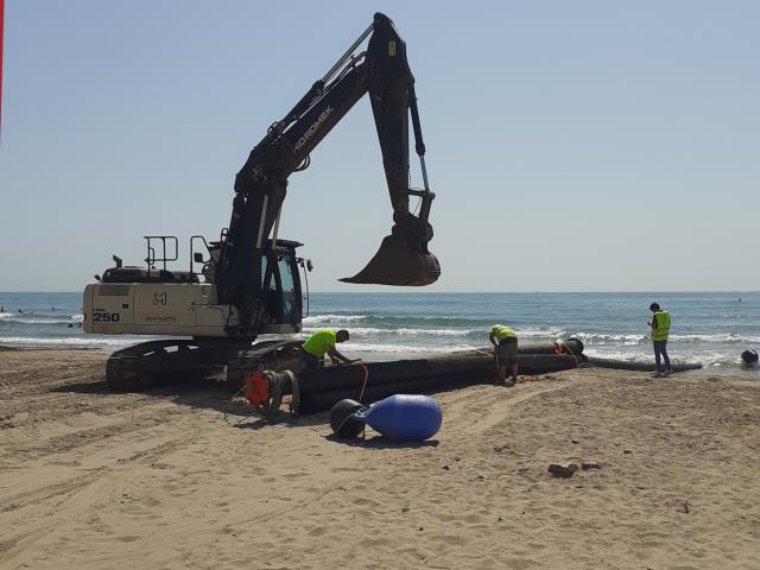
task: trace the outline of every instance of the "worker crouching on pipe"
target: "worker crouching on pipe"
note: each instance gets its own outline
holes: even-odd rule
[[[335,344],[349,340],[349,332],[344,329],[337,330],[333,329],[322,329],[317,331],[302,345],[300,353],[302,366],[302,370],[312,370],[320,368],[324,366],[324,357],[326,353],[334,365],[347,364],[353,362],[338,351]]]
[[[492,327],[488,338],[495,348],[495,355],[499,376],[497,384],[509,387],[513,386],[517,383],[518,361],[518,335],[509,327],[497,324]],[[508,366],[511,374],[511,379],[508,383],[506,380],[506,372]]]

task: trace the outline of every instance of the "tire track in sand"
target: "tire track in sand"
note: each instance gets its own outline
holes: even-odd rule
[[[509,410],[533,398],[567,388],[569,384],[565,382],[543,382],[535,383],[518,384],[516,388],[507,388],[491,386],[483,386],[478,389],[469,389],[458,395],[452,400],[445,402],[445,415],[444,420],[465,427],[454,434],[457,439],[465,438],[469,439],[474,435],[489,431],[500,424],[508,421]],[[470,421],[463,421],[464,416],[471,417]]]

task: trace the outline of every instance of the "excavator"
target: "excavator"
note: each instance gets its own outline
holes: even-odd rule
[[[215,242],[198,235],[191,236],[189,270],[176,270],[171,264],[179,259],[178,237],[166,235],[143,236],[147,243],[146,266],[125,266],[117,255],[112,256],[115,264],[85,288],[83,295],[83,329],[86,333],[161,337],[114,352],[107,362],[106,377],[111,388],[120,391],[139,391],[165,378],[204,374],[227,367],[228,381],[236,386],[250,370],[280,370],[296,364],[300,340],[282,340],[282,336],[301,332],[305,298],[299,271],[311,271],[311,262],[296,254],[301,243],[278,237],[281,208],[286,196],[289,176],[310,166],[310,154],[364,94],[369,96],[380,146],[393,215],[393,228],[367,266],[354,276],[340,280],[349,283],[423,287],[436,281],[441,273],[437,258],[427,249],[434,232],[428,220],[434,193],[430,191],[424,157],[425,153],[413,77],[407,61],[406,46],[388,17],[376,12],[373,21],[323,77],[319,79],[282,119],[273,123],[252,150],[235,178],[231,220]],[[410,188],[409,138],[410,116],[424,187]],[[279,339],[254,342],[261,335],[278,335]],[[365,51],[358,50],[369,37]]]

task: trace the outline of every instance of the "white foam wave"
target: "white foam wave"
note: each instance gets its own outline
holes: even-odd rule
[[[63,338],[41,337],[0,337],[0,345],[19,347],[115,347],[128,346],[137,342],[132,338],[116,337],[69,337]]]
[[[743,368],[739,354],[729,354],[712,351],[701,351],[697,353],[679,354],[669,354],[672,364],[702,363],[704,369],[722,369],[737,370]],[[584,350],[585,354],[591,357],[598,357],[635,363],[654,364],[654,356],[652,352],[609,350],[595,348],[586,346]]]
[[[648,363],[653,362],[654,358],[653,354],[649,352],[645,353],[641,352],[630,352],[611,350],[602,350],[588,347],[584,347],[584,354],[590,357],[596,357],[636,363]],[[675,362],[675,358],[670,359]]]
[[[49,316],[21,315],[9,313],[2,313],[0,316],[0,320],[12,324],[46,325],[66,324],[82,322],[84,317],[82,314],[57,317]]]
[[[351,323],[366,320],[366,316],[362,315],[319,315],[306,317],[301,321],[305,324],[310,323]]]
[[[582,340],[585,344],[605,344],[609,343],[627,345],[633,346],[641,344],[645,342],[651,342],[648,336],[639,334],[613,334],[591,333],[580,333],[573,336],[576,336]]]
[[[733,333],[725,333],[727,334],[705,335],[670,335],[669,340],[675,340],[683,342],[698,342],[736,344],[744,343],[749,344],[760,344],[760,337],[756,336],[744,336]]]
[[[322,315],[314,315],[303,318],[303,323],[348,323],[359,322],[367,320],[387,320],[392,322],[402,320],[403,317],[395,316],[365,315],[351,315],[326,314]],[[447,316],[440,315],[434,316],[410,315],[407,319],[415,321],[452,321],[462,320],[461,317]]]
[[[724,334],[704,335],[700,334],[684,335],[675,335],[671,334],[668,339],[670,343],[678,342],[681,343],[703,343],[726,344],[760,344],[760,337],[754,336],[744,336],[732,333],[726,333]],[[585,344],[609,344],[634,345],[647,344],[651,344],[651,339],[648,334],[615,334],[593,333],[579,333],[574,335],[581,339]]]
[[[5,319],[9,322],[23,324],[41,325],[52,324],[66,324],[72,322],[70,319],[65,319],[45,317],[20,317],[16,318]]]
[[[459,337],[468,335],[479,332],[477,329],[466,329],[462,330],[450,329],[421,329],[405,328],[391,329],[367,327],[351,327],[349,331],[352,337],[359,336],[367,336],[376,335],[422,337],[428,336],[449,337]],[[315,327],[304,327],[303,331],[307,333],[315,332],[319,328]]]
[[[413,328],[390,328],[368,327],[349,327],[349,331],[352,336],[364,336],[377,335],[419,337],[461,337],[475,335],[482,335],[484,342],[488,337],[488,330],[471,328],[463,329],[435,329]],[[542,339],[552,341],[563,339],[567,336],[562,329],[543,330],[539,329],[531,329],[527,330],[519,330],[520,338]],[[320,327],[304,326],[303,333],[311,333],[317,331]]]
[[[516,329],[519,338],[523,338],[540,339],[553,341],[566,339],[569,335],[566,331],[560,328],[552,328],[548,329]],[[487,337],[487,331],[486,333],[486,339]]]
[[[417,355],[424,354],[433,354],[448,353],[459,350],[475,350],[483,347],[467,344],[460,344],[448,346],[412,346],[396,344],[372,344],[358,343],[354,345],[350,343],[346,343],[340,347],[341,353],[378,353],[401,354],[413,354]]]

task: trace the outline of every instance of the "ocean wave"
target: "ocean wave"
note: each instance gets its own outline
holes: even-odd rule
[[[442,329],[438,328],[431,329],[427,328],[390,327],[386,328],[376,327],[358,327],[354,326],[347,328],[352,336],[369,336],[376,335],[422,337],[466,337],[476,338],[481,337],[487,341],[489,331],[485,328],[467,328],[463,329],[451,328]],[[568,337],[567,332],[557,328],[548,330],[542,329],[535,329],[519,330],[520,338],[543,339],[552,342],[559,339],[564,339]],[[304,326],[303,333],[313,333],[323,327]]]
[[[477,319],[448,316],[433,316],[413,315],[395,316],[351,314],[324,314],[308,316],[303,319],[303,324],[318,324],[335,325],[361,322],[370,325],[380,325],[408,327],[418,323],[423,326],[472,327],[478,327],[489,328],[492,323]]]
[[[545,340],[553,342],[560,340],[565,340],[570,337],[578,336],[560,328],[550,328],[546,329],[542,328],[536,329],[516,329],[519,338],[530,338],[534,340]]]
[[[630,346],[643,344],[645,341],[651,343],[651,341],[647,335],[635,334],[616,334],[594,333],[586,333],[582,332],[574,335],[583,341],[584,345],[603,344],[626,345]]]
[[[341,353],[375,353],[398,354],[413,354],[417,355],[426,354],[437,354],[448,353],[459,350],[472,350],[481,349],[484,347],[467,344],[461,344],[450,346],[413,346],[397,344],[373,344],[359,343],[353,344],[348,342],[340,346]]]
[[[364,315],[346,315],[328,314],[326,315],[309,316],[302,319],[303,324],[320,323],[346,323],[359,322],[367,319],[368,317]]]
[[[669,354],[670,360],[674,364],[701,363],[704,369],[721,369],[733,372],[744,368],[739,354],[730,354],[714,351],[700,351],[683,354]],[[652,352],[639,352],[621,351],[600,349],[585,347],[584,352],[587,356],[596,357],[640,364],[654,364],[654,356]]]
[[[409,315],[405,316],[392,316],[349,314],[326,314],[308,317],[303,320],[304,330],[313,331],[326,326],[336,327],[343,326],[356,334],[391,334],[413,336],[452,337],[463,335],[469,337],[480,334],[486,338],[492,322],[479,319],[456,317]],[[533,327],[528,328],[514,327],[520,337],[526,339],[555,341],[573,336],[579,338],[586,344],[635,346],[650,344],[651,340],[647,332],[635,333],[621,332],[617,333],[576,331],[561,327]],[[715,334],[671,334],[669,340],[678,343],[755,344],[760,344],[760,336],[731,333],[719,333]]]
[[[450,329],[423,329],[401,328],[384,328],[362,327],[349,327],[349,331],[352,337],[360,336],[398,336],[421,337],[429,336],[440,337],[457,337],[479,335],[483,332],[475,329],[464,330]],[[312,333],[320,329],[316,327],[304,327],[303,332],[308,333]]]
[[[676,335],[671,334],[668,339],[670,343],[696,343],[729,344],[760,344],[760,336],[745,336],[732,333],[724,333],[725,334],[702,335],[704,334]],[[590,333],[582,332],[574,335],[581,339],[586,344],[617,344],[627,346],[632,346],[646,344],[651,344],[651,337],[647,334],[622,334],[600,333]]]
[[[45,337],[0,337],[0,345],[14,347],[63,347],[72,348],[123,347],[138,343],[142,341],[133,338],[115,337],[69,337],[65,338]]]
[[[83,321],[83,315],[73,315],[69,316],[61,315],[61,317],[46,316],[24,315],[4,313],[0,315],[0,321],[10,324],[35,325],[67,325],[71,323],[75,324]]]
[[[675,340],[680,342],[728,344],[760,344],[760,336],[744,336],[733,333],[724,333],[726,334],[702,335],[670,335],[669,340]]]
[[[641,352],[619,351],[604,349],[592,348],[588,347],[584,347],[584,354],[590,357],[596,357],[634,363],[643,363],[654,362],[654,357],[652,352]],[[672,362],[676,362],[676,357],[671,357]]]

